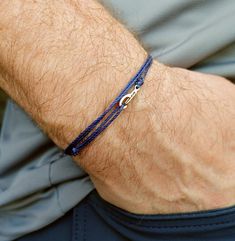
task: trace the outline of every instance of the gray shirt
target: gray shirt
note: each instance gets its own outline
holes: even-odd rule
[[[84,171],[74,163],[69,156],[63,157],[60,149],[53,144],[22,109],[9,99],[7,106],[2,127],[0,139],[0,241],[9,241],[43,227],[57,219],[81,201],[93,188],[91,181]],[[150,50],[153,57],[166,64],[185,68],[189,68],[193,70],[221,75],[231,80],[235,81],[235,0],[229,0],[121,0],[106,0],[105,2],[115,10],[118,16],[128,27],[136,32],[140,39]]]

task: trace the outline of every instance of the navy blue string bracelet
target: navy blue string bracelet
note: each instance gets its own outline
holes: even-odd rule
[[[90,143],[102,132],[112,123],[127,106],[137,93],[142,85],[149,69],[153,61],[152,57],[148,55],[148,57],[135,76],[132,78],[121,92],[104,112],[95,120],[83,131],[79,135],[77,138],[72,141],[64,151],[64,153],[70,155],[75,156],[86,146]],[[127,93],[131,90],[129,89],[134,89],[129,93]]]

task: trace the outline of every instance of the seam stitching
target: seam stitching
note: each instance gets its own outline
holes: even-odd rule
[[[142,227],[150,229],[169,229],[174,228],[172,229],[183,228],[201,227],[216,226],[224,224],[235,223],[235,220],[234,220],[219,222],[204,224],[187,225],[169,226],[153,226],[147,225],[149,226],[142,224],[133,222],[122,219],[121,222],[123,222],[129,224],[133,226],[134,225],[140,227]],[[109,210],[112,212],[105,212],[109,215],[107,216],[111,216],[115,218],[120,222],[120,216],[113,212],[113,210]],[[97,207],[101,207],[103,209],[105,208],[100,205],[101,204],[95,203],[94,203]],[[153,220],[144,220],[145,222],[147,221],[151,222]]]

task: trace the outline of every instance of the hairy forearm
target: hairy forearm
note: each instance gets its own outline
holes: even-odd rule
[[[82,152],[77,160],[90,175],[99,193],[106,199],[116,205],[135,212],[153,213],[158,212],[172,212],[203,209],[229,205],[235,202],[234,180],[235,166],[234,162],[235,156],[235,86],[222,77],[202,74],[178,68],[171,68],[154,61],[144,85],[135,99],[107,130]],[[0,16],[0,86],[18,103],[24,108],[59,147],[64,148],[92,121],[107,107],[138,69],[146,57],[146,52],[134,37],[99,4],[92,0],[60,0],[48,1],[18,0],[12,1],[2,0],[0,4],[1,11]]]
[[[141,64],[146,56],[145,51],[132,35],[119,23],[107,13],[103,7],[94,1],[86,0],[26,1],[19,0],[15,1],[1,1],[0,30],[0,45],[1,87],[18,103],[26,110],[60,147],[64,148],[92,119],[100,113],[121,89]]]

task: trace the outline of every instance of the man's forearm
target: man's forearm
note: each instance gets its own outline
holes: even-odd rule
[[[108,105],[144,61],[146,54],[144,50],[136,40],[126,29],[107,13],[104,7],[94,1],[87,0],[31,1],[16,0],[16,1],[1,1],[0,32],[0,47],[1,87],[34,118],[59,146],[64,148],[72,139]]]
[[[170,68],[154,61],[144,85],[131,105],[102,135],[79,155],[78,161],[90,175],[99,193],[107,200],[118,206],[133,212],[150,213],[159,213],[202,210],[229,205],[235,203],[235,163],[235,150],[234,146],[235,136],[235,87],[225,79],[217,76],[201,74],[178,68]],[[78,0],[30,1],[18,0],[12,1],[2,0],[0,4],[0,63],[1,73],[0,86],[18,103],[28,112],[57,145],[63,148],[103,111],[142,64],[146,56],[146,52],[134,37],[99,4],[92,0]]]

